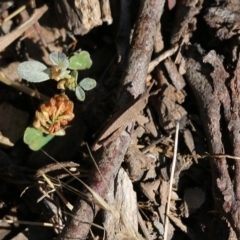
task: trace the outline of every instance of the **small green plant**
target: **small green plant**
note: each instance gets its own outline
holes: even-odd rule
[[[31,127],[27,127],[24,134],[24,139],[23,137],[24,142],[28,145],[31,150],[37,151],[39,150],[50,141],[53,139],[54,135],[49,135],[45,134],[41,131],[35,128]]]
[[[52,139],[55,135],[60,136],[66,135],[64,129],[70,121],[74,118],[73,109],[74,105],[65,94],[65,90],[68,89],[75,92],[76,97],[81,101],[85,100],[85,91],[88,91],[92,89],[96,86],[96,81],[91,78],[85,78],[78,82],[78,70],[84,70],[91,67],[92,63],[89,53],[85,51],[81,51],[80,53],[76,54],[69,58],[64,53],[56,52],[50,53],[49,58],[52,64],[53,65],[49,68],[42,63],[34,60],[24,62],[19,64],[18,71],[19,76],[28,81],[31,82],[37,83],[52,79],[58,82],[57,87],[58,89],[62,90],[62,94],[53,96],[47,103],[41,105],[39,111],[36,111],[33,127],[29,127],[25,130],[24,137],[24,141],[31,149],[36,151],[40,149]]]
[[[91,78],[86,78],[82,80],[78,83],[78,70],[84,70],[90,68],[92,64],[92,61],[88,52],[82,50],[81,52],[73,56],[68,59],[66,55],[63,53],[58,52],[54,52],[49,55],[49,58],[53,66],[49,68],[42,63],[34,60],[24,62],[19,64],[18,68],[18,72],[19,76],[26,80],[30,82],[39,83],[51,79],[56,80],[58,83],[57,88],[63,90],[67,89],[75,91],[77,98],[81,101],[85,101],[85,94],[83,90],[87,91],[93,89],[96,85],[96,81]]]

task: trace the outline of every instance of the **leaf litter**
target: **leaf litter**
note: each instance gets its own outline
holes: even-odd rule
[[[12,86],[19,84],[20,88],[6,86],[1,74],[0,107],[6,105],[11,111],[10,115],[0,108],[0,139],[1,143],[0,156],[2,186],[1,197],[1,208],[3,213],[0,218],[9,229],[0,231],[1,239],[9,235],[18,239],[53,239],[67,231],[63,229],[68,219],[77,220],[76,212],[67,210],[62,198],[73,205],[79,198],[96,205],[96,211],[102,209],[93,222],[90,222],[92,234],[86,233],[91,240],[95,237],[111,239],[228,239],[235,234],[239,234],[234,217],[225,217],[228,209],[232,215],[230,202],[239,193],[224,192],[224,186],[228,186],[228,175],[237,182],[238,173],[236,172],[238,152],[237,147],[226,140],[230,138],[226,129],[218,139],[223,141],[222,146],[225,151],[217,151],[209,142],[217,136],[217,130],[209,134],[205,123],[212,115],[205,112],[205,100],[197,95],[198,87],[194,88],[193,75],[209,73],[208,85],[199,85],[203,92],[206,86],[212,86],[209,96],[214,95],[222,105],[224,114],[219,110],[226,122],[221,119],[222,128],[228,122],[228,129],[235,131],[237,123],[230,119],[231,111],[228,104],[232,106],[237,115],[237,101],[238,85],[234,79],[238,77],[238,45],[235,37],[239,31],[238,19],[239,5],[230,1],[225,5],[218,1],[203,5],[203,0],[180,2],[168,1],[169,10],[166,6],[163,11],[165,15],[161,19],[161,31],[156,37],[153,54],[149,69],[148,81],[144,87],[146,89],[150,82],[155,83],[143,106],[134,108],[134,103],[141,100],[129,99],[129,105],[123,110],[117,104],[121,91],[130,86],[121,86],[122,71],[115,57],[117,53],[113,36],[109,32],[110,26],[93,27],[83,23],[81,28],[72,25],[78,48],[89,51],[94,64],[91,68],[79,73],[79,79],[102,79],[93,92],[87,91],[93,88],[94,83],[79,82],[78,98],[86,101],[79,103],[71,96],[75,104],[74,112],[76,118],[61,139],[57,137],[43,148],[47,155],[40,151],[33,153],[19,138],[19,132],[23,133],[27,123],[19,124],[14,137],[15,141],[9,141],[11,133],[12,119],[25,120],[25,115],[29,114],[29,125],[37,108],[42,102],[42,95],[50,97],[55,93],[53,84],[46,83],[36,84],[28,84],[23,80],[12,78],[9,72],[17,71],[17,67],[9,69],[16,62],[23,62],[31,59],[49,65],[49,52],[62,52],[74,58],[73,39],[69,33],[69,26],[62,26],[60,20],[50,24],[51,14],[59,15],[62,7],[61,3],[47,3],[49,8],[38,9],[36,17],[23,10],[16,17],[18,21],[10,23],[16,27],[28,18],[30,23],[24,37],[18,38],[22,33],[13,36],[9,29],[0,40],[6,44],[1,53],[1,71],[13,82]],[[115,172],[107,191],[107,195],[102,195],[102,189],[92,189],[88,182],[97,170],[93,160],[98,164],[101,153],[109,149],[111,144],[126,127],[132,141],[127,149],[121,168],[110,170]],[[83,143],[87,141],[90,146],[101,137],[101,132],[110,130],[107,136],[115,133],[120,127],[120,132],[106,143],[101,149],[91,155]],[[180,122],[180,128],[175,166],[171,187],[170,180],[174,151],[176,122]],[[227,174],[219,171],[227,182],[222,182],[214,174],[218,161],[222,161],[228,167]],[[19,5],[15,0],[4,10],[4,4],[0,5],[2,19],[11,14]],[[193,47],[204,66],[200,69],[192,52],[187,51],[188,45]],[[8,222],[9,218],[14,219],[13,223],[20,223],[24,220],[27,228],[15,227]],[[44,74],[44,69],[34,65],[29,70],[34,76],[34,71],[40,70]],[[79,183],[74,176],[76,168],[78,177],[87,186],[88,190]],[[113,24],[117,15],[116,6],[112,5]],[[44,222],[49,223],[51,228],[33,225]],[[225,194],[223,198],[212,191],[212,188]],[[169,223],[166,228],[166,208],[167,202]],[[42,168],[47,169],[45,178],[39,173]],[[29,90],[34,92],[37,99],[25,93]],[[212,102],[206,103],[217,111],[218,107]],[[105,172],[101,172],[101,178],[96,180],[104,182]],[[70,58],[69,66],[73,69],[76,67]],[[53,163],[49,156],[56,158],[59,163]],[[229,13],[233,14],[231,19],[224,17]],[[96,26],[105,20],[95,20]],[[58,64],[58,56],[51,60]],[[223,161],[222,158],[229,158],[233,156],[232,160]],[[77,6],[81,12],[85,6]],[[19,110],[23,112],[22,116],[17,114]],[[121,45],[116,41],[119,51]],[[70,23],[71,17],[65,16]],[[150,95],[155,91],[159,92],[155,95]],[[36,234],[37,228],[42,234]],[[30,229],[27,237],[26,228]],[[75,33],[81,31],[82,36]],[[8,36],[9,44],[5,43]],[[172,20],[166,22],[166,17]],[[136,87],[132,82],[132,89]],[[109,128],[115,124],[114,129]],[[235,150],[231,152],[232,145]],[[227,94],[232,94],[230,99]],[[128,25],[134,30],[134,26]]]

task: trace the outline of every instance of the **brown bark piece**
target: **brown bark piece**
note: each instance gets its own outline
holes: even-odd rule
[[[133,182],[138,181],[141,179],[145,171],[149,170],[152,164],[153,166],[154,164],[154,163],[151,159],[151,158],[144,155],[143,154],[135,145],[130,145],[130,147],[129,147],[125,157],[125,162],[127,166],[127,170],[130,178]]]
[[[156,123],[156,118],[154,114],[154,112],[151,108],[147,108],[146,111],[146,113],[148,117],[149,121],[145,124],[145,127],[148,133],[149,131],[150,133],[153,137],[157,137],[159,134],[158,128],[159,128]]]
[[[190,130],[189,129],[185,129],[183,132],[183,135],[185,143],[189,150],[191,154],[196,154],[195,146],[192,134]]]
[[[231,79],[230,84],[232,103],[231,105],[232,109],[230,119],[228,125],[229,135],[230,135],[233,148],[233,155],[238,156],[240,156],[240,140],[239,136],[240,128],[240,111],[239,98],[240,86],[239,82],[240,66],[240,55],[238,61],[238,62],[235,70],[233,79]],[[237,200],[240,201],[240,162],[236,160],[235,163],[235,174],[234,178],[235,182],[235,188]]]
[[[186,75],[188,82],[192,89],[198,102],[200,114],[201,116],[207,138],[208,146],[210,154],[225,154],[224,146],[222,142],[222,126],[220,127],[221,112],[220,110],[221,104],[223,104],[224,112],[224,116],[227,121],[229,134],[232,138],[234,150],[234,154],[239,154],[238,150],[239,142],[239,128],[237,123],[239,123],[238,103],[235,101],[238,95],[239,90],[238,85],[235,80],[236,76],[232,81],[231,90],[234,89],[238,94],[232,93],[232,105],[237,107],[230,113],[231,108],[228,91],[224,85],[227,74],[223,74],[225,70],[222,66],[219,60],[213,52],[209,53],[214,57],[209,59],[209,56],[204,60],[212,63],[214,67],[214,72],[211,74],[211,67],[206,64],[201,64],[201,54],[199,54],[195,47],[189,47],[190,49],[185,53],[188,57],[186,59]],[[221,158],[211,160],[212,174],[213,184],[216,204],[224,213],[239,238],[240,236],[240,229],[239,218],[240,214],[239,189],[239,163],[236,159],[235,166],[235,181],[233,184],[228,171],[227,159],[223,157]],[[216,84],[211,85],[212,81],[216,81]],[[230,115],[230,122],[227,120]],[[210,77],[210,73],[213,78],[212,80]],[[238,71],[238,66],[236,72]]]
[[[113,23],[112,22],[112,18],[111,16],[109,0],[81,0],[71,1],[64,0],[60,1],[55,1],[55,6],[57,13],[56,13],[59,18],[59,20],[63,25],[65,27],[70,31],[71,31],[76,35],[83,35],[89,32],[93,28],[100,25],[105,21],[109,24]],[[64,18],[61,16],[64,15]]]
[[[238,34],[240,27],[240,6],[239,2],[235,4],[230,2],[228,0],[226,5],[225,3],[221,6],[216,6],[209,8],[207,13],[204,17],[205,20],[210,27],[216,29],[216,35],[220,40],[228,39],[237,34]]]
[[[174,102],[176,102],[180,104],[184,102],[185,100],[185,96],[182,91],[178,91],[175,87],[173,87],[170,83],[164,91],[163,91],[162,95],[167,97],[169,99]]]
[[[116,219],[110,212],[104,211],[104,220],[103,224],[106,230],[107,239],[116,240],[114,239],[122,240],[127,238],[125,237],[131,238],[132,233],[129,229],[134,229],[135,232],[138,232],[138,222],[137,217],[138,209],[137,202],[136,193],[133,189],[133,186],[131,181],[128,177],[125,171],[121,167],[115,180],[111,182],[110,189],[111,189],[106,196],[106,200],[112,209],[120,213],[127,222],[125,226],[121,219]]]
[[[181,90],[185,87],[186,83],[183,77],[179,73],[176,66],[173,61],[169,58],[168,59],[164,61],[164,64],[168,72],[168,74],[173,84],[176,88],[177,90]]]
[[[155,198],[156,194],[157,190],[158,191],[160,183],[160,179],[157,179],[151,182],[141,182],[140,185],[142,191],[150,201],[154,202],[155,205],[158,205]]]
[[[166,131],[175,128],[176,122],[177,121],[181,119],[185,116],[187,115],[187,113],[185,109],[182,106],[175,103],[168,98],[166,97],[165,97],[161,100],[159,100],[159,105],[157,109],[158,111],[158,117],[160,126]]]
[[[224,110],[224,117],[228,124],[228,129],[230,137],[231,142],[233,147],[233,154],[236,156],[240,156],[240,144],[239,135],[240,127],[239,96],[239,92],[240,88],[238,79],[239,65],[239,60],[235,71],[235,75],[230,83],[231,95],[231,99],[227,88],[225,84],[225,80],[230,76],[225,70],[222,63],[222,59],[214,51],[210,51],[204,58],[204,62],[210,62],[214,68],[214,70],[211,76],[213,80],[214,90],[214,95],[218,98],[222,105]],[[235,161],[235,193],[238,200],[240,200],[240,165],[239,161]]]
[[[176,17],[175,21],[176,23],[172,33],[171,42],[173,45],[177,43],[182,37],[186,37],[185,35],[195,30],[196,26],[196,19],[194,18],[200,11],[202,7],[203,1],[203,0],[188,0],[184,1],[179,1],[179,3],[177,6]]]

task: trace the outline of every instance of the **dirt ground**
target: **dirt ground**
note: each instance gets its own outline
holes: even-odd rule
[[[134,1],[118,0],[46,1],[42,0],[28,1],[0,1],[1,25],[0,48],[0,224],[0,239],[22,240],[27,239],[145,239],[198,240],[202,239],[231,240],[240,238],[240,157],[240,104],[239,100],[240,84],[239,34],[240,30],[240,3],[236,0],[221,1],[217,0],[150,0]],[[87,50],[92,61],[91,67],[78,72],[78,77],[74,78],[70,69],[70,78],[62,77],[64,87],[60,90],[60,79],[53,79],[53,66],[58,70],[49,57],[52,52],[63,53],[69,58]],[[39,61],[51,70],[50,80],[39,82],[29,82],[18,75],[19,64],[31,60]],[[35,126],[36,119],[47,132],[41,133],[44,137],[60,129],[67,133],[63,136],[55,136],[39,150],[35,151],[26,142],[26,128]],[[66,88],[69,78],[78,84],[85,78],[95,79],[97,84],[93,89],[85,91],[85,101],[79,101],[75,89]],[[56,94],[67,96],[69,109],[55,118],[53,126],[49,119],[39,120],[39,114],[51,116],[50,111],[59,113],[62,106],[52,100]],[[39,70],[32,67],[29,72],[33,75]]]

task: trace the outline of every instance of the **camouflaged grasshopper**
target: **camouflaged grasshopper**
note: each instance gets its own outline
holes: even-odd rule
[[[92,147],[92,150],[96,151],[97,150],[103,146],[107,145],[118,137],[126,128],[131,122],[135,121],[139,113],[144,109],[148,102],[148,98],[153,95],[157,94],[160,90],[160,89],[157,90],[151,93],[150,92],[151,89],[154,83],[154,81],[149,87],[146,92],[145,92],[128,104],[114,115],[103,129],[95,141]]]

